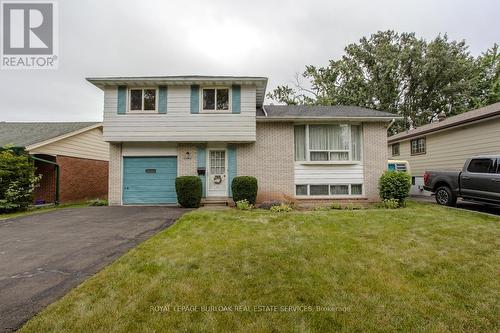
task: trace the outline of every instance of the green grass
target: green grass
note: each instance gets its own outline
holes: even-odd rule
[[[31,208],[26,211],[23,211],[11,213],[0,214],[0,221],[3,220],[11,218],[18,217],[27,216],[52,211],[67,208],[74,208],[85,207],[89,205],[86,203],[73,203],[71,204],[63,204],[56,206],[51,206],[39,207]]]
[[[499,258],[500,218],[488,215],[411,202],[407,208],[396,210],[381,210],[298,212],[277,214],[264,211],[197,211],[186,214],[173,226],[145,242],[47,308],[24,326],[21,332],[153,332],[172,331],[195,332],[288,332],[369,331],[482,332],[499,330],[500,268]],[[202,306],[222,306],[231,311],[206,311]],[[289,306],[303,306],[302,311],[287,311]],[[318,312],[317,306],[329,308]],[[264,308],[260,306],[274,306],[278,308]]]

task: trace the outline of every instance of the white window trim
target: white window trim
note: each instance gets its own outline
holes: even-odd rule
[[[294,189],[295,197],[299,199],[333,199],[331,198],[340,199],[344,199],[365,198],[365,187],[364,183],[360,182],[355,182],[351,183],[332,183],[310,184],[311,183],[306,184],[302,183],[294,185]],[[329,195],[310,195],[310,185],[319,185],[328,186]],[[330,186],[333,185],[348,185],[348,194],[330,194],[331,189]],[[296,195],[296,185],[303,185],[307,186],[307,195]],[[352,194],[352,185],[358,185],[359,183],[362,187],[362,194]]]
[[[363,128],[361,123],[313,123],[315,124],[296,123],[297,126],[301,125],[305,126],[305,143],[306,147],[305,151],[306,161],[295,161],[296,164],[305,165],[348,165],[361,164],[363,160]],[[344,125],[348,127],[349,150],[311,150],[309,143],[309,125]],[[311,161],[310,156],[311,151],[314,152],[328,152],[329,155],[331,151],[332,152],[348,152],[349,156],[349,160],[345,160],[335,161],[331,160],[325,161]],[[351,126],[361,126],[360,141],[360,160],[352,160],[352,145]]]
[[[422,155],[426,154],[427,150],[427,144],[426,137],[417,137],[419,138],[411,139],[410,142],[410,155],[413,156],[418,155]],[[416,142],[416,147],[417,151],[415,152],[413,152],[413,142]],[[418,151],[422,149],[420,148],[423,148],[423,151]],[[420,143],[423,142],[423,144]]]
[[[232,113],[232,88],[228,86],[203,86],[200,90],[200,94],[199,98],[200,102],[199,104],[200,110],[199,108],[200,113],[213,114],[219,114]],[[217,101],[217,89],[228,89],[228,108],[227,110],[207,109],[203,109],[203,91],[206,89],[214,89],[216,90],[215,95],[215,107],[216,109]]]
[[[134,114],[139,114],[158,113],[158,103],[159,91],[158,87],[129,87],[127,97],[128,95],[127,102],[127,113]],[[144,90],[155,90],[155,109],[153,110],[144,110]],[[134,90],[142,90],[141,105],[141,110],[132,110],[131,107],[131,91]]]

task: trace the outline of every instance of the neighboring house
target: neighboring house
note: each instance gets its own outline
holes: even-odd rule
[[[423,177],[425,170],[438,170],[461,171],[466,158],[476,155],[500,154],[500,102],[485,107],[467,112],[432,123],[423,126],[418,128],[389,137],[388,142],[389,155],[391,159],[404,160],[409,161],[412,178],[412,194],[431,194],[423,190]]]
[[[109,144],[102,139],[102,123],[76,122],[61,123],[53,122],[0,122],[0,147],[10,146],[18,150],[25,150],[33,157],[37,173],[42,175],[40,186],[34,192],[34,203],[74,202],[89,199],[101,198],[105,199],[107,195],[109,148]]]
[[[227,200],[232,196],[230,183],[235,176],[246,175],[258,177],[258,201],[287,198],[308,199],[340,199],[379,200],[377,185],[378,179],[387,167],[387,128],[395,115],[357,107],[329,106],[263,106],[267,77],[168,76],[164,77],[139,77],[93,78],[86,79],[104,91],[104,117],[103,128],[104,138],[110,145],[109,201],[114,205],[135,204],[176,203],[175,177],[185,175],[199,175],[202,179],[204,200]]]

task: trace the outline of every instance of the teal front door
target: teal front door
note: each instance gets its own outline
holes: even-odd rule
[[[177,203],[177,198],[175,188],[175,180],[177,176],[177,157],[124,157],[123,162],[123,204],[158,204]]]

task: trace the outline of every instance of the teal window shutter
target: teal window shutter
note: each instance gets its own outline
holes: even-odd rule
[[[119,86],[118,89],[118,93],[117,110],[117,114],[125,114],[126,112],[126,105],[127,87],[125,86]]]
[[[241,113],[241,86],[239,85],[233,85],[232,88],[232,113],[238,114]]]
[[[191,114],[195,114],[199,113],[199,86],[197,85],[192,85],[191,87],[191,91],[190,106]]]
[[[168,89],[167,91],[167,86],[161,86],[159,87],[158,106],[158,113],[161,114],[166,114],[167,112],[167,95]]]
[[[205,168],[206,170],[206,148],[204,147],[198,147],[197,152],[197,167],[200,168]],[[206,177],[205,175],[201,175],[199,176],[202,182],[202,197],[206,197]]]
[[[236,146],[230,145],[232,146],[228,146],[227,150],[228,154],[228,189],[229,197],[232,197],[232,188],[231,190],[232,181],[237,175],[237,163],[236,150]]]

